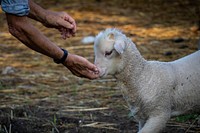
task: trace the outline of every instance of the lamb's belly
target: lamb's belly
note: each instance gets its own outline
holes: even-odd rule
[[[191,107],[190,109],[187,109],[183,110],[185,109],[180,110],[182,109],[178,110],[173,110],[171,113],[171,117],[173,117],[185,114],[198,113],[200,112],[200,108],[198,107],[199,108],[192,107],[194,108]]]
[[[172,116],[176,116],[184,114],[187,114],[195,112],[200,112],[200,97],[196,95],[199,94],[200,94],[199,90],[198,92],[197,90],[200,88],[196,88],[195,87],[196,91],[195,91],[185,88],[175,93],[172,106],[171,108],[172,112]],[[186,90],[188,91],[185,91]]]

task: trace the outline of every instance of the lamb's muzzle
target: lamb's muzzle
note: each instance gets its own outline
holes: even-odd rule
[[[123,34],[119,31],[115,29],[107,29],[98,34],[95,40],[94,48],[95,56],[95,64],[99,67],[100,71],[100,76],[104,77],[107,75],[112,75],[116,77],[118,82],[118,85],[121,89],[125,99],[127,102],[135,118],[139,123],[139,133],[157,133],[161,131],[171,116],[179,115],[181,114],[195,112],[199,113],[200,111],[200,66],[200,50],[192,54],[177,60],[170,62],[148,61],[143,58],[133,42]]]

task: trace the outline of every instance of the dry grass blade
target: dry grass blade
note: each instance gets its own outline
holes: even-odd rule
[[[56,131],[58,133],[60,133],[56,126],[52,121],[51,123]]]
[[[6,133],[8,133],[6,126],[4,124],[4,129]]]
[[[112,126],[117,126],[117,124],[111,123],[97,122],[92,123],[83,125],[81,126],[83,127],[87,127],[100,128],[108,129],[115,130],[119,130],[115,128]]]
[[[171,127],[169,126],[174,127],[182,127],[186,128],[190,126],[190,124],[184,123],[180,123],[173,121],[174,122],[169,122],[168,121],[167,126]]]
[[[188,133],[191,127],[194,126],[194,122],[195,124],[196,120],[197,122],[200,117],[200,114],[192,123],[191,125],[190,123],[190,125],[186,131],[184,132],[187,133]]]
[[[76,107],[75,108],[63,109],[62,111],[66,112],[64,111],[69,112],[81,112],[90,111],[94,111],[105,110],[110,109],[108,107],[96,108],[82,108]]]

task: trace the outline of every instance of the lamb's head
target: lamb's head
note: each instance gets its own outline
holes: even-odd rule
[[[94,43],[95,61],[95,65],[99,68],[100,72],[100,77],[103,77],[107,75],[114,75],[120,72],[124,67],[122,56],[126,48],[126,36],[119,31],[115,29],[106,29],[106,30],[101,32],[97,35]]]

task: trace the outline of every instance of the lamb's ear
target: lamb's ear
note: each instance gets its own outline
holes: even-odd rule
[[[114,47],[116,51],[120,54],[124,54],[123,53],[125,49],[125,42],[123,41],[115,41]]]
[[[112,33],[111,32],[108,36],[108,39],[111,40],[115,40],[114,34]]]
[[[122,54],[124,52],[125,46],[125,42],[121,40],[117,40],[116,42],[114,33],[110,33],[108,36],[109,40],[113,40],[114,42],[114,47],[116,51],[120,54]]]

